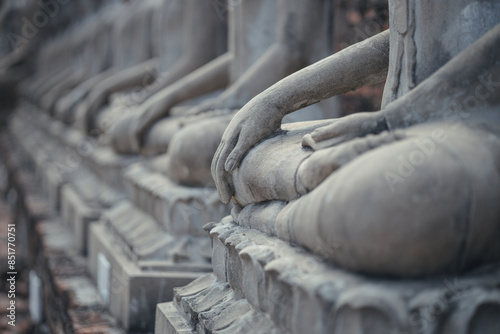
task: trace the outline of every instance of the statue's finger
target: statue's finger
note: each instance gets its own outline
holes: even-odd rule
[[[230,200],[234,193],[233,187],[231,182],[228,180],[230,179],[229,174],[224,174],[229,177],[224,177],[225,180],[221,183],[221,185],[219,189],[219,194],[220,198],[223,203],[228,204]]]
[[[237,144],[229,155],[225,165],[225,170],[229,172],[232,171],[238,167],[244,157],[253,146],[253,140],[250,140],[250,138],[245,138],[245,140],[238,140]]]
[[[329,138],[329,137],[322,140],[314,141],[314,143],[311,147],[316,151],[322,149],[339,145],[349,140],[349,137],[345,136],[337,136],[335,137]]]
[[[335,125],[337,125],[337,123],[329,125],[322,127],[321,127],[313,131],[311,134],[312,139],[317,142],[331,137],[335,135],[336,131],[335,130]]]
[[[220,143],[213,157],[211,165],[211,170],[212,178],[213,178],[216,185],[217,186],[219,179],[219,168],[221,151],[222,151],[224,144]]]
[[[219,160],[221,149],[222,143],[220,143],[216,150],[214,155],[212,159],[212,163],[210,167],[210,172],[212,173],[212,177],[214,180],[216,186],[217,184],[217,165],[219,164]]]
[[[303,147],[307,147],[314,148],[315,143],[316,143],[312,137],[311,134],[307,134],[303,136],[302,141],[302,145]]]
[[[220,200],[227,205],[230,199],[229,189],[225,183],[225,179],[224,174],[226,173],[224,169],[224,161],[223,156],[225,144],[221,143],[218,148],[216,152],[212,161],[211,172],[218,191]]]

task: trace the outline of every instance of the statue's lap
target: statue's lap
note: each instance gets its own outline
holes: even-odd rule
[[[315,121],[284,124],[282,127],[284,131],[271,138],[264,141],[252,149],[243,160],[241,166],[232,173],[233,183],[235,187],[235,193],[234,198],[239,205],[244,206],[252,203],[256,203],[271,200],[276,200],[287,201],[295,199],[299,196],[295,186],[294,180],[296,171],[301,162],[312,153],[312,150],[303,148],[301,144],[303,136],[317,128],[332,123],[333,120],[325,120],[321,121]]]
[[[159,171],[167,174],[170,178],[183,185],[205,187],[213,187],[214,184],[210,170],[211,162],[219,144],[223,134],[232,117],[232,114],[205,118],[198,120],[189,121],[173,134],[169,143],[167,153],[168,159],[164,170]]]
[[[142,152],[149,156],[160,156],[152,168],[168,176],[177,183],[189,186],[213,187],[214,185],[210,170],[211,161],[223,134],[233,114],[226,112],[221,113],[212,112],[205,114],[190,116],[173,116],[158,121],[147,134]],[[126,141],[126,132],[130,133],[129,127],[135,121],[131,119],[130,124],[125,126],[127,128],[116,134],[117,141]],[[118,143],[115,148],[119,148]]]
[[[317,187],[300,198],[295,187],[296,175],[300,162],[315,153],[301,148],[299,138],[285,134],[266,140],[251,151],[233,177],[236,191],[235,200],[243,205],[273,200],[292,201],[277,215],[275,227],[280,238],[302,245],[343,267],[364,273],[414,276],[461,272],[475,266],[500,260],[500,247],[495,245],[500,232],[500,207],[500,173],[498,169],[500,146],[500,139],[479,127],[465,124],[433,123],[405,129],[406,138],[364,153],[332,174]]]

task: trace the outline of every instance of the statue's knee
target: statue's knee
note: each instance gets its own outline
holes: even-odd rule
[[[279,219],[279,229],[285,237],[302,244],[343,267],[358,271],[377,274],[418,275],[456,271],[460,264],[460,253],[468,230],[467,211],[469,200],[467,183],[461,182],[466,176],[460,164],[447,152],[438,148],[434,157],[420,157],[423,161],[408,158],[415,148],[409,140],[367,153],[328,177],[320,186],[294,203]],[[402,182],[392,184],[391,177],[395,177]]]
[[[208,186],[213,187],[214,185],[210,170],[212,158],[216,151],[229,120],[225,119],[216,118],[202,121],[187,125],[178,131],[171,139],[168,149],[169,158],[167,167],[167,173],[171,178],[180,183],[192,186]]]
[[[157,122],[150,130],[146,135],[144,141],[144,149],[147,155],[158,155],[166,153],[169,147],[171,141],[174,136],[181,128],[181,119],[174,117],[168,117]]]
[[[136,141],[132,140],[131,135],[131,128],[134,123],[137,119],[135,115],[133,115],[120,120],[112,129],[110,135],[110,143],[113,148],[117,153],[122,154],[133,154],[138,153],[138,147]]]

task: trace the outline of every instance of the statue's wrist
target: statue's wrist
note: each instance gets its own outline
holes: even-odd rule
[[[167,95],[163,97],[156,103],[155,104],[152,109],[154,110],[154,114],[161,114],[166,110],[168,111],[175,103],[173,98],[169,95]]]
[[[380,125],[380,128],[383,130],[380,132],[384,131],[388,131],[390,132],[394,130],[395,128],[394,123],[387,111],[388,110],[385,110],[381,111],[381,117],[379,121]]]
[[[388,120],[385,113],[382,113],[381,117],[379,121],[379,127],[383,130],[380,132],[385,131],[389,131],[391,130],[390,126],[388,122]]]

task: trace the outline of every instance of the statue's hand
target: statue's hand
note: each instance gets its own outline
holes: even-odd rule
[[[338,169],[349,163],[353,160],[369,151],[373,150],[382,146],[394,143],[394,142],[406,139],[407,135],[401,131],[389,132],[385,131],[376,135],[368,135],[362,138],[357,138],[340,144],[335,146],[319,150],[313,153],[300,164],[296,176],[296,183],[298,192],[303,195],[314,189],[330,175]]]
[[[94,128],[95,124],[94,123],[94,119],[99,110],[107,101],[107,95],[97,92],[89,94],[89,95],[79,106],[80,111],[78,112],[80,115],[79,117],[82,119],[84,128],[87,133],[91,133]]]
[[[130,134],[134,126],[137,115],[135,114],[131,114],[119,119],[115,120],[116,122],[109,131],[110,144],[117,153],[124,154],[133,154],[138,153],[139,149],[134,136]]]
[[[49,91],[49,92],[45,94],[42,98],[40,102],[40,105],[42,109],[48,112],[50,112],[50,107],[52,102],[54,98],[54,93],[53,93]]]
[[[250,102],[237,113],[231,121],[224,133],[220,144],[217,151],[214,156],[211,169],[214,180],[218,190],[220,198],[224,203],[228,203],[231,198],[234,194],[234,190],[229,173],[237,168],[247,153],[253,146],[273,133],[280,127],[282,116],[278,113],[274,112],[268,108],[263,108],[258,104]]]
[[[196,115],[201,114],[205,112],[213,110],[217,108],[217,99],[215,98],[210,98],[205,100],[197,105],[190,108],[189,109],[186,113],[186,115]]]
[[[156,121],[168,115],[171,107],[170,98],[168,95],[157,94],[144,101],[139,107],[140,109],[134,123],[131,128],[132,134],[137,142],[139,149],[143,147],[145,142],[146,136],[149,131]]]
[[[141,106],[138,115],[135,119],[134,123],[130,126],[131,135],[136,142],[139,147],[143,147],[146,135],[150,128],[153,122],[153,118],[152,115],[154,112],[153,106],[149,105],[147,106]]]
[[[331,124],[317,129],[310,134],[303,137],[302,145],[305,146],[310,147],[316,150],[337,145],[357,137],[362,137],[368,134],[376,134],[388,129],[387,128],[382,112],[365,112],[350,115],[339,119]]]

